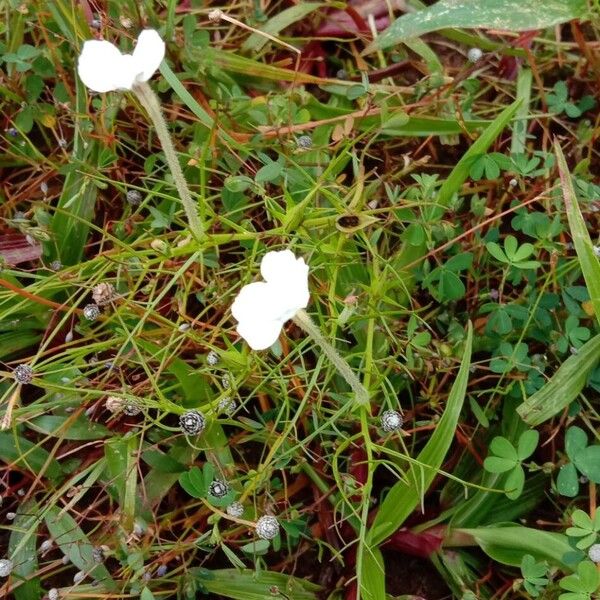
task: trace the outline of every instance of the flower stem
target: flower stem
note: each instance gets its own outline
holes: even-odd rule
[[[321,348],[330,361],[334,364],[338,371],[350,386],[355,394],[356,401],[363,407],[369,405],[369,393],[359,380],[346,361],[342,358],[334,347],[325,339],[320,330],[312,320],[306,311],[302,309],[296,313],[292,320],[307,333]]]
[[[159,99],[147,82],[140,82],[133,85],[133,90],[141,103],[144,107],[153,123],[162,146],[169,167],[171,171],[185,211],[191,233],[197,239],[201,239],[204,234],[203,228],[197,213],[196,206],[192,198],[183,173],[162,112]]]

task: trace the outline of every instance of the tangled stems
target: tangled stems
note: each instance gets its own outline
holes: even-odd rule
[[[355,394],[355,398],[358,404],[362,407],[367,407],[369,404],[369,393],[349,366],[347,362],[343,359],[332,345],[325,339],[320,330],[312,320],[306,311],[302,309],[293,316],[293,321],[309,335],[321,348],[330,361],[334,364],[338,371],[350,386]]]
[[[201,240],[204,234],[203,227],[198,216],[195,204],[192,198],[184,176],[163,115],[158,97],[146,82],[137,82],[132,89],[146,110],[155,127],[178,191],[186,214],[190,231],[196,240]]]

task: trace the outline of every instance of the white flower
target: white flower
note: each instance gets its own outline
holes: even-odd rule
[[[238,322],[237,331],[248,343],[253,350],[261,350],[270,347],[277,339],[285,322],[291,318],[301,309],[306,308],[309,300],[308,281],[308,267],[303,258],[296,258],[290,250],[268,252],[262,259],[260,270],[265,281],[252,283],[243,287],[232,305],[232,314]]]
[[[131,90],[134,84],[149,80],[158,68],[165,55],[165,45],[163,41],[155,30],[145,30],[140,33],[135,49],[132,54],[122,54],[116,46],[106,40],[89,40],[85,42],[78,62],[78,71],[80,79],[90,89],[97,92],[105,92],[122,89]]]

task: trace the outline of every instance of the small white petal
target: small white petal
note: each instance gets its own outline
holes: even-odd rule
[[[141,32],[133,53],[133,57],[136,67],[136,80],[141,82],[149,80],[157,70],[165,55],[165,44],[156,31],[149,29]]]
[[[119,75],[121,71],[123,56],[117,47],[107,41],[89,40],[84,43],[83,48],[78,61],[78,74],[83,83],[90,89],[97,92],[105,92],[118,89],[119,79]]]
[[[246,341],[253,350],[263,350],[272,346],[276,341],[281,331],[283,323],[280,321],[265,321],[247,320],[239,323],[237,327],[237,331]]]

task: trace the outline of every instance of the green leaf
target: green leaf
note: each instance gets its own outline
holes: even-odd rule
[[[592,445],[582,450],[574,462],[577,468],[590,480],[595,483],[600,483],[600,445]]]
[[[468,379],[472,344],[472,326],[469,322],[467,337],[460,369],[449,395],[445,410],[434,432],[416,459],[420,464],[411,464],[408,468],[404,479],[397,482],[387,493],[368,532],[366,542],[367,550],[376,546],[397,530],[420,503],[424,494],[435,477],[451,444],[462,407]]]
[[[572,426],[567,431],[565,437],[565,450],[568,457],[573,461],[575,461],[577,457],[583,449],[587,447],[588,443],[588,437],[584,430],[576,426]]]
[[[569,172],[560,144],[556,140],[555,149],[566,211],[574,245],[598,323],[600,323],[600,262],[595,254],[593,244],[591,240],[584,220],[579,207],[572,178]]]
[[[93,555],[93,546],[85,534],[74,519],[67,513],[62,512],[61,507],[51,506],[47,511],[45,519],[46,525],[51,536],[64,555],[79,569],[83,571],[90,577],[96,579],[99,583],[99,590],[105,589],[113,592],[117,592],[117,585],[104,565],[96,562]]]
[[[72,415],[68,416],[43,415],[27,421],[27,426],[34,430],[53,437],[61,438],[67,440],[95,440],[102,439],[111,435],[109,430],[103,424],[92,422],[83,415],[74,419]]]
[[[512,500],[516,500],[522,493],[525,481],[525,474],[523,468],[518,464],[508,475],[505,481],[504,487],[507,497]]]
[[[580,348],[577,354],[569,357],[559,368],[550,380],[538,391],[527,398],[516,410],[526,423],[532,426],[538,425],[551,418],[570,404],[576,398],[583,388],[589,374],[596,366],[600,357],[600,334],[598,334]]]
[[[30,500],[22,504],[19,504],[15,518],[13,522],[8,545],[8,556],[13,564],[12,577],[16,580],[22,579],[23,583],[13,590],[15,600],[39,600],[43,594],[40,578],[34,575],[38,569],[38,562],[36,545],[37,539],[37,532],[40,521],[40,508],[35,501]]]
[[[361,572],[363,575],[360,581],[360,597],[366,600],[378,600],[386,598],[385,589],[385,565],[380,549],[376,548],[367,548],[363,554],[363,562]]]
[[[199,583],[211,594],[222,596],[236,600],[264,600],[273,597],[273,590],[277,589],[283,591],[288,598],[295,600],[317,600],[317,595],[321,587],[307,580],[275,572],[231,569],[222,569],[210,571],[195,569],[189,571],[198,578]]]
[[[283,164],[276,161],[272,161],[259,169],[255,175],[255,179],[256,183],[262,183],[271,182],[275,180],[282,175],[283,171]]]
[[[560,494],[567,497],[577,497],[579,490],[579,477],[576,468],[573,463],[567,463],[560,468],[557,480],[557,489]]]
[[[567,571],[572,571],[571,565],[565,562],[565,555],[569,555],[572,551],[568,538],[564,535],[511,524],[504,526],[484,527],[473,529],[458,529],[457,531],[473,538],[486,554],[500,563],[512,566],[519,566],[525,554],[530,554],[537,560],[545,560],[554,565],[558,566]]]
[[[489,253],[500,262],[505,263],[510,263],[510,260],[500,246],[495,242],[486,242],[486,248]]]
[[[405,14],[392,23],[381,35],[366,48],[365,54],[371,53],[378,49],[386,49],[410,38],[418,37],[437,30],[449,28],[487,28],[496,30],[523,31],[541,29],[586,16],[586,0],[521,0],[441,0],[432,6],[420,11]]]
[[[522,433],[519,439],[518,443],[517,452],[519,460],[523,461],[534,453],[539,441],[539,432],[535,430],[529,430]]]
[[[509,440],[501,436],[497,436],[493,438],[490,444],[490,451],[496,455],[500,457],[508,459],[513,461],[513,463],[518,460],[518,456],[517,451]]]
[[[493,456],[488,456],[484,461],[484,466],[485,470],[491,473],[503,473],[508,471],[515,466],[515,461],[510,459]]]
[[[186,471],[187,467],[167,454],[164,453],[157,450],[148,450],[141,455],[144,462],[158,471],[165,473],[180,473]]]
[[[59,480],[62,475],[62,470],[59,464],[54,458],[50,458],[49,454],[46,450],[19,436],[16,433],[0,432],[0,459],[10,467],[11,464],[19,468],[32,472],[37,475],[44,475],[54,481]]]

